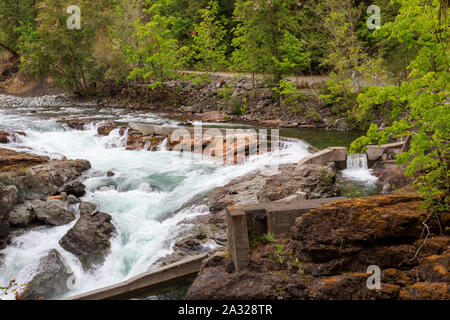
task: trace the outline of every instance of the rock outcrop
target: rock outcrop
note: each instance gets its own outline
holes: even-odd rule
[[[291,238],[266,242],[253,242],[251,259],[248,269],[235,273],[232,261],[226,252],[217,253],[206,260],[196,280],[187,293],[187,299],[449,299],[449,257],[450,238],[448,234],[441,234],[437,222],[430,219],[427,225],[430,229],[430,233],[424,245],[422,234],[424,228],[423,221],[429,215],[420,209],[421,201],[418,196],[411,194],[370,197],[337,202],[309,211],[298,218],[292,229]],[[381,269],[381,289],[368,289],[367,282],[370,275],[366,269],[373,264]],[[448,226],[450,218],[447,214],[442,217],[441,225]]]
[[[70,275],[67,271],[60,255],[57,250],[54,249],[49,252],[47,256],[43,257],[40,261],[37,269],[37,273],[27,285],[22,294],[22,300],[34,300],[51,299],[68,291],[68,282]]]
[[[5,186],[0,183],[0,249],[4,248],[8,236],[10,231],[9,218],[9,213],[12,208],[17,200],[17,189],[13,186]]]
[[[76,218],[76,214],[72,208],[66,202],[59,200],[49,200],[45,201],[37,200],[33,200],[31,204],[33,211],[38,219],[46,224],[56,226],[63,225],[71,222]]]
[[[85,269],[93,268],[96,265],[100,265],[104,262],[105,258],[109,251],[111,245],[110,240],[116,230],[114,226],[111,222],[111,215],[104,213],[98,212],[94,214],[88,213],[83,214],[73,227],[66,234],[59,242],[61,247],[77,256]]]
[[[25,204],[19,204],[15,206],[14,207],[9,213],[9,223],[12,227],[19,228],[25,227],[32,223],[32,222],[36,215],[33,211],[31,204],[28,200]]]
[[[235,180],[223,187],[216,189],[211,196],[209,205],[212,212],[218,212],[231,205],[242,205],[261,202],[274,201],[291,201],[296,200],[300,197],[307,199],[334,197],[340,196],[341,192],[339,188],[336,184],[336,172],[333,165],[321,166],[322,165],[309,164],[301,165],[291,164],[281,166],[279,173],[271,176],[267,176],[257,173],[250,177],[246,177]]]
[[[43,201],[59,192],[58,189],[63,186],[68,186],[84,172],[90,168],[90,163],[85,160],[65,160],[51,161],[46,157],[0,148],[0,248],[5,247],[11,227],[20,228],[27,226],[38,218],[43,222],[53,225],[66,224],[75,218],[75,213],[69,207],[67,203],[60,200]],[[77,190],[85,189],[77,182]],[[59,199],[66,195],[61,190]],[[34,200],[34,207],[30,204]]]
[[[14,167],[3,167],[0,173],[0,184],[7,185],[12,185],[16,187],[18,191],[18,202],[22,202],[26,200],[45,199],[49,196],[55,195],[60,187],[80,177],[82,173],[90,168],[90,163],[85,160],[70,160],[50,161],[46,163],[30,166],[30,162],[23,163],[21,159],[17,162],[12,162]],[[24,158],[29,159],[27,154]],[[0,155],[3,153],[0,149]],[[0,159],[0,168],[2,166]],[[23,168],[22,165],[28,165]],[[46,160],[40,159],[41,162]],[[35,156],[31,156],[33,160]]]

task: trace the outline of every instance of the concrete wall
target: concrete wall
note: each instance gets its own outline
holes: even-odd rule
[[[226,214],[228,229],[228,240],[229,252],[231,253],[235,268],[238,272],[246,268],[250,259],[250,252],[249,239],[253,237],[258,237],[270,233],[276,238],[285,238],[289,236],[290,230],[295,223],[295,219],[310,210],[325,204],[346,199],[338,197],[340,198],[327,198],[308,200],[304,200],[287,203],[275,202],[242,206],[234,206],[226,208]]]
[[[383,160],[383,154],[384,154],[388,151],[394,149],[401,149],[404,145],[405,141],[399,141],[401,142],[397,142],[380,145],[381,146],[375,145],[370,145],[366,147],[366,152],[369,167],[371,167],[376,161],[380,161]]]
[[[146,295],[151,295],[153,291],[160,290],[165,286],[173,285],[174,281],[178,280],[182,280],[188,277],[195,276],[199,271],[201,267],[203,259],[207,257],[207,253],[187,258],[173,264],[168,265],[164,267],[146,272],[123,282],[103,288],[92,291],[64,299],[67,300],[107,300],[131,298]]]
[[[346,169],[346,163],[347,149],[344,147],[329,147],[300,160],[298,164],[325,164],[331,162],[335,162],[338,169]]]

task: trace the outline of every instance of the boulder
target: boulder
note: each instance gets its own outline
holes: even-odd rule
[[[10,230],[9,219],[9,215],[10,211],[13,207],[17,201],[17,188],[13,186],[5,186],[0,183],[0,250],[5,246],[7,237],[8,237]]]
[[[66,184],[61,187],[57,190],[61,193],[63,192],[69,195],[73,195],[77,197],[81,197],[85,195],[86,193],[85,189],[86,189],[85,185],[79,181],[75,180]]]
[[[1,143],[5,144],[9,142],[10,134],[7,132],[0,130],[0,143]]]
[[[47,157],[41,156],[24,153],[20,153],[9,149],[0,148],[0,167],[10,167],[20,169],[22,169],[28,166],[44,163],[50,159]]]
[[[59,242],[61,247],[77,256],[86,270],[104,262],[105,258],[109,251],[110,247],[110,240],[116,230],[114,226],[111,222],[111,216],[108,214],[100,212],[94,215],[83,214],[73,227],[66,234]]]
[[[81,202],[79,206],[81,216],[82,215],[87,214],[91,214],[95,212],[97,210],[97,206],[95,203],[87,202]]]
[[[37,267],[38,272],[28,284],[22,294],[22,299],[27,300],[34,300],[51,299],[68,291],[68,287],[67,283],[69,279],[70,275],[67,271],[60,255],[57,250],[53,249],[49,251],[48,255],[44,257],[40,260],[38,268]]]
[[[76,215],[74,211],[67,203],[60,200],[50,200],[46,201],[38,200],[33,200],[31,205],[34,213],[36,214],[36,218],[47,224],[56,226],[63,225],[69,223],[75,219]]]
[[[19,228],[28,226],[32,221],[35,216],[32,210],[31,203],[26,203],[28,204],[21,204],[17,205],[10,211],[9,218],[9,224],[14,227]]]
[[[98,135],[107,136],[115,129],[115,126],[109,125],[106,125],[98,127],[97,131]]]
[[[32,160],[25,155],[20,154],[14,157],[25,158],[24,162],[10,162],[13,166],[8,165],[0,171],[0,184],[9,185],[14,185],[18,191],[18,202],[23,202],[27,200],[43,199],[54,195],[58,192],[58,188],[78,178],[82,173],[90,168],[90,163],[85,160],[66,160],[50,161],[46,163],[36,165],[36,161],[47,161],[43,159],[36,159]],[[0,148],[0,163],[3,154]]]
[[[81,201],[80,199],[73,195],[68,195],[67,197],[67,201],[69,204],[73,204],[80,203]]]

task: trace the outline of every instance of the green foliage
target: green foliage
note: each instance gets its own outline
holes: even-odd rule
[[[201,70],[208,70],[212,72],[216,71],[218,68],[226,65],[226,60],[225,56],[226,46],[224,42],[224,39],[226,35],[226,31],[221,22],[217,17],[219,9],[217,1],[212,0],[206,9],[201,9],[200,12],[202,17],[202,21],[194,26],[194,31],[192,49],[197,68]]]
[[[111,24],[112,15],[110,11],[112,1],[104,0],[95,2],[86,0],[77,2],[82,14],[81,29],[67,29],[66,22],[68,15],[65,10],[73,3],[67,0],[57,1],[44,0],[36,19],[39,23],[34,31],[29,25],[23,25],[20,29],[21,36],[18,41],[21,45],[20,51],[21,57],[21,69],[40,77],[50,76],[57,84],[74,89],[84,94],[91,93],[99,81],[103,80],[104,70],[96,62],[94,51],[97,35],[102,32],[106,32],[107,26]]]
[[[290,109],[296,112],[300,112],[304,110],[301,103],[304,99],[302,94],[295,85],[295,84],[290,81],[282,80],[278,83],[278,86],[272,88],[273,92],[282,99],[282,103]]]
[[[233,93],[233,91],[234,83],[232,82],[228,84],[223,88],[218,89],[217,92],[218,97],[222,100],[227,101],[230,99]]]
[[[0,43],[1,47],[6,48],[17,54],[20,48],[19,39],[24,30],[23,29],[24,27],[34,29],[34,18],[37,11],[36,2],[35,0],[24,0],[18,1],[4,0],[0,0]]]
[[[396,119],[391,125],[383,130],[379,130],[378,126],[374,124],[370,127],[366,135],[357,140],[352,144],[350,152],[358,151],[363,146],[370,143],[384,143],[396,138],[412,136],[409,151],[396,156],[398,163],[409,163],[405,174],[416,177],[416,185],[426,200],[427,207],[436,212],[444,212],[449,210],[450,192],[450,178],[449,174],[450,152],[449,148],[450,132],[449,128],[450,118],[450,110],[448,106],[449,88],[449,53],[447,41],[449,37],[448,26],[449,21],[448,8],[441,8],[442,2],[436,0],[428,2],[417,0],[394,0],[400,7],[399,12],[394,21],[386,24],[379,30],[379,34],[396,40],[401,43],[406,43],[408,47],[417,49],[417,55],[408,66],[409,75],[407,80],[402,81],[400,85],[392,85],[381,87],[372,87],[358,98],[360,104],[358,117],[362,117],[378,105],[389,102],[392,107],[391,111],[392,117]]]
[[[255,73],[259,72],[272,74],[277,81],[281,80],[288,68],[292,67],[299,68],[304,67],[308,59],[308,55],[304,53],[303,42],[297,38],[299,32],[298,11],[295,0],[274,0],[270,1],[262,0],[237,0],[233,18],[239,23],[234,30],[233,46],[237,49],[233,52],[232,60],[235,70],[250,72]]]
[[[162,16],[158,14],[160,2],[155,2],[149,8],[144,10],[148,17],[149,21],[143,24],[141,19],[135,22],[137,44],[135,48],[130,48],[127,52],[129,59],[128,61],[134,65],[134,69],[130,72],[129,79],[136,79],[151,80],[149,87],[154,89],[163,87],[164,82],[170,79],[179,77],[178,70],[180,66],[179,49],[176,39],[174,39],[169,27],[172,22],[173,18]]]

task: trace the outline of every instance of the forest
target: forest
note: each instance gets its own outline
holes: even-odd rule
[[[398,138],[406,139],[409,149],[397,156],[397,163],[407,165],[406,174],[413,177],[429,208],[436,214],[449,211],[450,191],[450,157],[449,61],[448,0],[317,0],[76,0],[15,0],[0,0],[0,48],[18,61],[21,72],[37,78],[50,78],[56,84],[84,96],[95,96],[112,86],[144,83],[151,90],[163,89],[168,81],[194,76],[181,71],[232,72],[264,75],[277,100],[286,102],[292,108],[302,104],[303,94],[288,77],[299,77],[309,75],[328,75],[330,79],[319,92],[322,103],[332,108],[336,114],[345,114],[356,122],[358,127],[367,131],[366,135],[354,141],[351,147],[352,152],[362,151],[367,144],[382,144]],[[379,117],[384,120],[381,126],[374,123]]]

